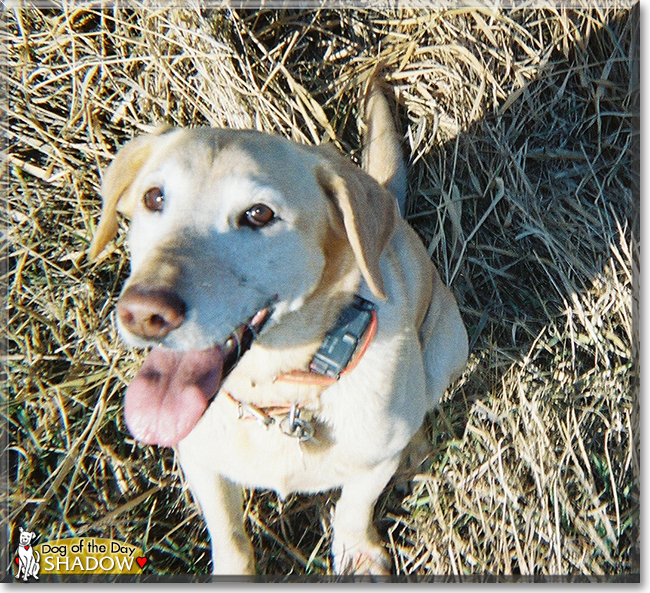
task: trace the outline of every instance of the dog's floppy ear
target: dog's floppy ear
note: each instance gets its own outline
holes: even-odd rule
[[[398,217],[397,206],[394,196],[374,179],[334,150],[326,146],[322,148],[327,157],[316,169],[316,178],[328,198],[332,200],[342,216],[345,232],[363,276],[374,295],[385,301],[386,297],[379,264],[380,256],[393,234]]]
[[[117,232],[118,226],[118,212],[130,217],[134,208],[133,197],[127,191],[137,176],[140,170],[151,154],[153,147],[158,140],[160,135],[166,132],[169,128],[161,127],[153,133],[137,137],[126,144],[121,148],[103,176],[101,191],[103,202],[101,216],[89,249],[88,255],[91,260],[95,259]]]

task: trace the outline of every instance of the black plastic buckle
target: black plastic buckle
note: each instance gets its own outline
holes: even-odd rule
[[[310,370],[315,373],[339,379],[341,373],[349,364],[361,338],[367,329],[372,319],[372,312],[375,307],[373,303],[355,294],[353,302],[342,311],[335,325],[327,334],[322,344],[310,363]]]

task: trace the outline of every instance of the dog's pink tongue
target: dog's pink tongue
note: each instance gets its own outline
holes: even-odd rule
[[[215,395],[219,387],[223,363],[223,352],[217,347],[200,351],[177,352],[160,347],[152,350],[126,391],[125,402],[125,418],[130,431],[136,439],[147,444],[170,446],[179,442],[193,429],[205,411],[211,398]]]

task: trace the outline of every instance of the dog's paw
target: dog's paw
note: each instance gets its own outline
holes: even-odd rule
[[[231,576],[235,575],[244,576],[256,575],[255,567],[253,559],[235,558],[229,558],[227,559],[222,559],[219,561],[213,561],[213,567],[212,574],[220,576]]]
[[[254,556],[251,548],[249,553],[233,548],[229,550],[222,549],[219,553],[213,556],[213,565],[212,574],[224,576],[229,575],[256,575]]]
[[[390,575],[391,563],[390,557],[386,551],[381,545],[368,543],[366,546],[355,546],[351,552],[342,551],[334,554],[334,567],[337,574],[346,575],[372,575],[381,576]]]

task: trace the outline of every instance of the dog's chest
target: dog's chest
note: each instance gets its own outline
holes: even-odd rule
[[[305,414],[314,430],[313,437],[307,441],[288,435],[281,425],[283,419],[280,415],[268,426],[251,417],[241,418],[235,405],[225,399],[217,398],[192,433],[179,446],[182,464],[187,456],[200,456],[208,468],[232,481],[245,486],[273,489],[283,496],[295,491],[316,492],[339,486],[343,478],[354,466],[353,455],[342,455],[342,442],[335,441],[329,426],[310,414]]]
[[[33,556],[33,552],[31,546],[27,546],[27,547],[21,545],[18,552],[20,558],[24,560],[30,560]]]
[[[306,415],[314,429],[313,439],[305,442],[288,435],[282,430],[279,419],[267,427],[253,418],[240,418],[236,405],[219,394],[190,435],[179,444],[181,466],[187,463],[197,464],[236,483],[247,487],[272,489],[282,496],[295,492],[317,492],[341,486],[351,475],[399,452],[406,444],[421,422],[421,418],[396,417],[376,408],[372,410],[364,404],[362,394],[356,402],[347,394],[340,393],[339,397],[348,397],[350,401],[348,406],[336,405],[330,410],[325,396],[325,404],[313,417]]]
[[[354,371],[320,394],[317,404],[310,410],[316,415],[307,418],[314,426],[314,440],[306,442],[284,434],[277,420],[267,427],[253,418],[241,418],[237,404],[221,392],[212,403],[192,432],[179,445],[181,466],[189,464],[223,476],[243,486],[273,489],[283,496],[292,492],[317,492],[341,486],[353,475],[396,455],[404,448],[421,424],[426,407],[423,370],[417,337],[413,332],[394,332],[390,338],[376,340]],[[284,398],[274,401],[292,401]]]

